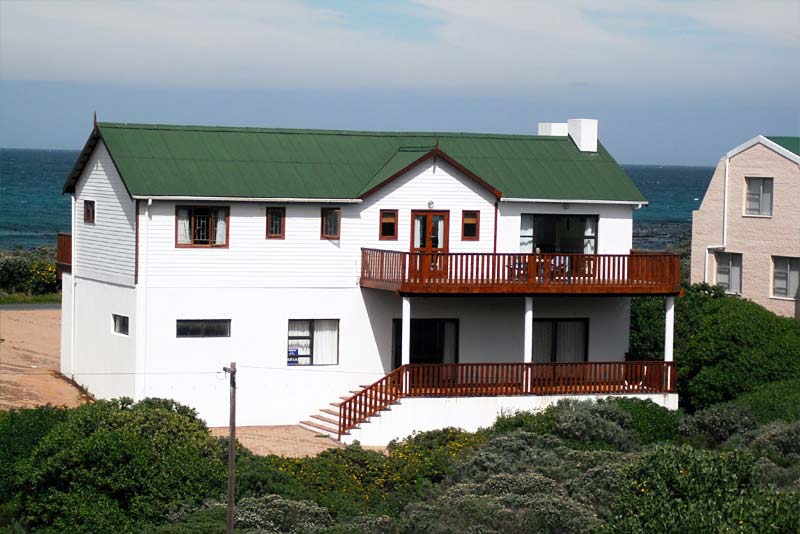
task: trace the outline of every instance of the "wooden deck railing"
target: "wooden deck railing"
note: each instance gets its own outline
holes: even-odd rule
[[[60,279],[63,272],[71,272],[72,260],[72,238],[71,234],[62,233],[58,233],[57,239],[56,269],[58,278]]]
[[[595,255],[571,254],[448,253],[444,254],[414,253],[364,248],[362,252],[361,275],[361,286],[411,293],[515,293],[523,294],[546,293],[655,294],[674,294],[680,290],[680,265],[678,255],[665,253],[637,254],[599,254]]]
[[[401,366],[370,386],[343,401],[339,406],[339,436],[405,397],[456,397],[479,396],[558,395],[673,393],[676,387],[674,362],[651,361],[647,362],[524,363],[426,364],[414,364]]]

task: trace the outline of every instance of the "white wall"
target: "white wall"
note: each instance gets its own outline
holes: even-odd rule
[[[75,288],[76,320],[75,336],[74,379],[98,398],[107,398],[123,396],[134,396],[135,353],[136,319],[135,315],[136,289],[85,279],[79,277]],[[112,314],[129,316],[129,335],[125,336],[114,332]]]
[[[61,317],[60,372],[66,376],[72,376],[72,363],[71,359],[72,341],[72,289],[73,279],[71,273],[62,273]]]
[[[381,412],[379,417],[374,417],[341,438],[344,442],[351,443],[357,440],[363,445],[384,446],[394,439],[401,439],[413,433],[445,428],[454,427],[473,432],[480,428],[492,425],[497,417],[504,413],[513,413],[519,411],[540,411],[564,398],[596,401],[609,395],[547,395],[543,396],[480,397],[426,398],[405,398],[386,411]],[[648,399],[671,410],[678,409],[678,394],[642,394],[640,395],[620,395],[629,398]]]
[[[633,207],[629,205],[591,204],[567,203],[551,203],[504,202],[500,202],[499,207],[497,252],[519,252],[520,232],[520,214],[588,215],[597,215],[598,219],[597,254],[629,254],[632,247],[632,223]]]
[[[135,266],[135,231],[134,202],[129,196],[103,143],[97,145],[76,185],[74,206],[75,250],[73,260],[75,276],[130,286],[134,286]],[[95,200],[95,223],[87,223],[83,221],[84,200]]]

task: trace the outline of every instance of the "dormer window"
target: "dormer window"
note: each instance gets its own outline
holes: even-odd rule
[[[177,206],[176,211],[176,247],[227,247],[229,226],[229,207],[198,206]]]
[[[321,208],[321,239],[325,239],[336,240],[340,238],[341,208]]]

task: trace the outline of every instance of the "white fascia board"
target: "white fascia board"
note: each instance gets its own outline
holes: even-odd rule
[[[628,201],[606,200],[595,200],[573,199],[536,199],[503,197],[499,200],[502,202],[513,202],[536,203],[548,203],[593,204],[606,204],[627,205],[631,205],[639,207],[648,205],[648,201]]]
[[[788,159],[800,165],[800,157],[792,152],[772,141],[762,135],[758,135],[733,149],[726,154],[727,158],[732,158],[745,150],[757,144],[761,144]]]
[[[162,196],[134,195],[133,199],[150,200],[185,201],[199,202],[206,201],[237,202],[259,202],[282,203],[320,203],[343,204],[352,204],[361,203],[362,199],[341,199],[319,198],[266,198],[244,197],[206,197],[184,196]]]

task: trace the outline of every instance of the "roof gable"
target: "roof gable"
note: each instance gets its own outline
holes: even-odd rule
[[[757,144],[761,144],[791,161],[800,165],[800,138],[796,137],[781,137],[775,136],[767,137],[759,135],[732,149],[726,154],[727,158],[731,158]]]
[[[569,137],[556,137],[486,134],[264,129],[98,123],[90,139],[96,137],[105,143],[131,195],[135,197],[173,197],[333,199],[354,199],[363,197],[421,159],[436,156],[441,157],[498,196],[562,201],[573,199],[630,202],[645,202],[644,197],[601,144],[595,153],[580,152]],[[65,192],[72,191],[76,171],[85,159],[83,152],[65,187]],[[94,145],[88,143],[84,151],[92,149]]]

